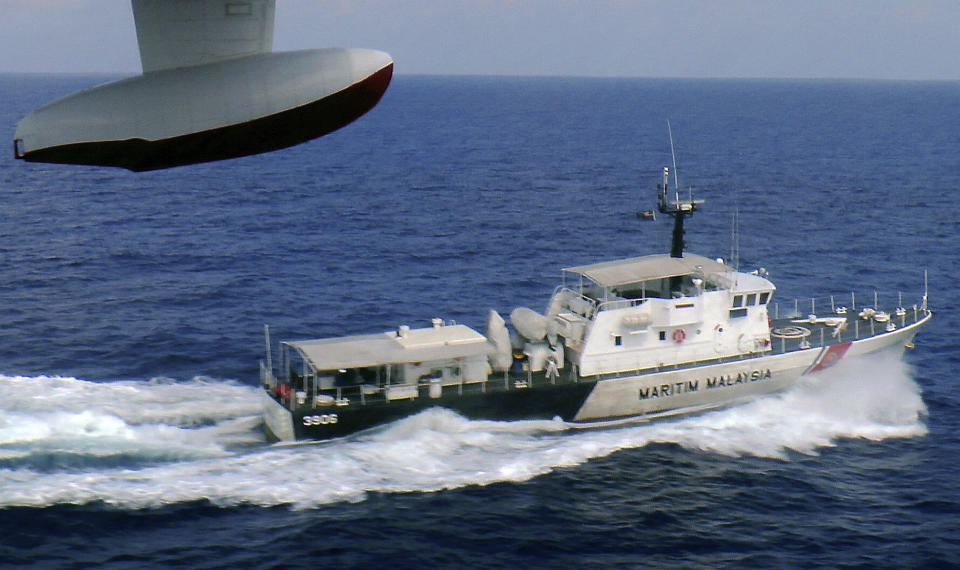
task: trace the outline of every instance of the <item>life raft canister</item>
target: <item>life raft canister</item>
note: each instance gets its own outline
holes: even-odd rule
[[[679,344],[683,343],[686,337],[685,330],[681,328],[673,330],[672,337],[675,343]]]

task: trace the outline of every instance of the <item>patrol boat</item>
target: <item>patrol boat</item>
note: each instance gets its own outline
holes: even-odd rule
[[[741,272],[722,261],[684,252],[684,222],[703,201],[668,195],[669,168],[664,168],[657,210],[674,218],[671,253],[615,260],[564,269],[562,282],[555,290],[543,314],[524,307],[510,312],[510,328],[496,311],[489,311],[485,333],[435,317],[428,328],[402,327],[378,334],[281,342],[278,367],[274,369],[268,328],[266,361],[260,364],[265,430],[271,440],[332,439],[376,427],[439,405],[469,418],[492,420],[558,419],[573,427],[597,427],[703,411],[733,404],[787,388],[803,376],[821,371],[844,358],[893,350],[900,355],[931,316],[925,291],[918,305],[880,307],[874,291],[873,305],[858,308],[856,293],[850,294],[849,309],[831,298],[798,303],[783,311],[772,300],[776,288],[764,271]]]

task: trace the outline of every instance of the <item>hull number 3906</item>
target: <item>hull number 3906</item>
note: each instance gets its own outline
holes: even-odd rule
[[[321,425],[336,424],[338,421],[338,417],[335,413],[333,414],[312,415],[304,416],[302,421],[304,426]]]

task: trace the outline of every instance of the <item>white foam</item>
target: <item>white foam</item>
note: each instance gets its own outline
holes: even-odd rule
[[[248,440],[252,422],[258,423],[259,408],[254,388],[200,379],[182,383],[167,381],[98,383],[59,377],[0,377],[0,459],[9,460],[59,454],[76,458],[89,458],[125,455],[145,460],[167,460],[228,455],[225,445],[243,443],[245,434]]]
[[[734,408],[679,420],[607,430],[570,430],[560,422],[507,422],[469,421],[446,410],[431,410],[361,437],[321,444],[230,448],[229,441],[257,439],[256,388],[198,380],[188,383],[92,383],[71,379],[0,379],[0,394],[19,393],[0,405],[7,422],[0,425],[0,450],[26,452],[52,441],[76,445],[100,442],[100,451],[118,449],[149,454],[153,443],[168,451],[181,447],[192,451],[137,468],[109,466],[73,471],[42,472],[28,468],[0,469],[0,506],[102,501],[134,509],[205,498],[216,504],[292,505],[303,508],[334,502],[362,500],[368,492],[423,492],[508,481],[525,481],[559,467],[575,466],[622,449],[638,448],[654,442],[675,443],[692,450],[735,456],[745,454],[788,461],[791,451],[812,455],[844,438],[882,439],[923,436],[925,409],[918,388],[899,359],[848,360],[785,392]],[[45,404],[23,399],[24,385],[46,387],[71,397],[46,396]],[[30,410],[44,410],[32,423],[23,417]],[[127,399],[125,404],[115,404],[119,394]]]

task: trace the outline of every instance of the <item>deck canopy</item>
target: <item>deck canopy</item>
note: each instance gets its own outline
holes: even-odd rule
[[[605,288],[611,288],[660,279],[696,274],[705,276],[720,273],[732,273],[733,269],[719,262],[694,254],[684,254],[682,258],[675,258],[665,254],[660,254],[611,261],[563,269],[563,271],[584,277]]]
[[[370,367],[381,365],[442,361],[491,354],[496,350],[483,335],[464,325],[448,325],[430,328],[405,330],[402,335],[395,331],[375,334],[326,339],[286,342],[282,343],[293,348],[303,356],[316,371]]]

